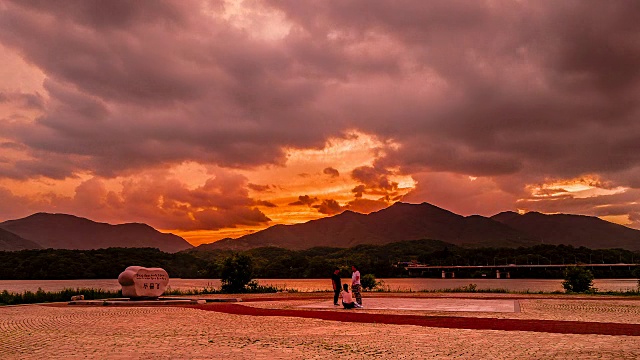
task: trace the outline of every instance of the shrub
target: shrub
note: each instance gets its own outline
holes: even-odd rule
[[[640,267],[635,267],[637,268],[633,270],[632,275],[638,279],[637,282],[637,287],[639,292],[640,290]]]
[[[364,290],[371,290],[375,288],[379,285],[380,285],[380,282],[378,282],[373,274],[365,274],[361,279],[361,285]]]
[[[566,292],[582,293],[584,292],[593,291],[593,274],[589,270],[582,267],[573,266],[566,269],[564,273],[564,280],[562,284]]]
[[[40,287],[36,292],[26,291],[19,293],[11,293],[6,290],[0,292],[0,305],[13,305],[52,302],[65,302],[70,300],[72,296],[79,295],[84,295],[85,300],[93,300],[98,299],[122,297],[121,291],[108,291],[101,289],[80,288],[76,289],[66,288],[60,291],[45,292]]]
[[[242,254],[235,254],[225,259],[222,269],[221,276],[221,281],[222,285],[221,290],[226,293],[237,293],[246,291],[246,286],[251,282],[253,275],[253,264],[251,259],[249,256]]]

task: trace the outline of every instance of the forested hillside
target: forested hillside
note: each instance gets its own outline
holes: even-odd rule
[[[351,265],[356,264],[363,274],[370,273],[380,278],[409,276],[402,265],[398,267],[398,262],[417,261],[424,264],[445,265],[571,264],[576,263],[636,263],[640,261],[640,253],[619,249],[594,250],[582,247],[547,245],[516,248],[487,248],[467,249],[436,240],[418,240],[379,245],[359,245],[349,249],[320,247],[297,251],[272,247],[258,248],[241,252],[251,257],[254,265],[254,278],[328,278],[336,265],[342,270],[342,276],[349,277]],[[172,278],[219,278],[223,261],[234,252],[227,250],[204,251],[192,250],[172,254],[149,248],[110,248],[95,250],[27,250],[11,252],[0,252],[0,279],[73,279],[116,278],[127,266],[136,265],[165,268]],[[546,278],[562,278],[561,270],[541,269],[536,271],[526,270],[512,271],[511,277]],[[596,271],[596,277],[631,277],[631,270],[625,269],[612,270],[607,267]],[[478,271],[456,272],[456,277],[480,277],[483,273]],[[428,276],[440,276],[435,271]],[[491,276],[491,272],[486,270],[485,275]]]

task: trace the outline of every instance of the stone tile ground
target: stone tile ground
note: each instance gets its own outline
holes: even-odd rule
[[[520,331],[474,330],[434,328],[420,326],[349,323],[314,319],[236,315],[178,307],[85,307],[30,305],[0,308],[0,359],[212,359],[219,358],[242,359],[319,359],[334,358],[453,359],[640,359],[640,336],[575,335]],[[639,323],[640,300],[612,300],[564,302],[552,299],[522,299],[521,313],[506,314],[522,318],[548,318],[629,323]],[[272,306],[286,307],[312,300],[269,302]],[[490,313],[466,313],[465,316],[487,317]],[[266,306],[266,302],[245,305]],[[493,313],[493,316],[505,316],[505,313]]]

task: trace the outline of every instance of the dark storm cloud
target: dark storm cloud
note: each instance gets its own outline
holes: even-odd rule
[[[250,183],[246,186],[250,189],[254,191],[261,192],[267,192],[271,191],[273,187],[270,185],[263,185]]]
[[[396,61],[413,65],[410,69],[402,71],[390,82],[379,81],[378,85],[394,91],[363,91],[356,93],[341,92],[338,97],[355,106],[351,109],[361,121],[358,127],[380,135],[389,135],[402,146],[389,157],[387,164],[399,164],[409,172],[426,169],[490,176],[518,174],[523,177],[541,173],[573,176],[590,172],[618,172],[637,165],[639,160],[635,144],[640,144],[638,100],[640,45],[638,41],[640,6],[636,3],[617,1],[604,3],[586,2],[500,2],[420,1],[381,2],[353,1],[330,4],[321,1],[304,4],[289,2],[271,2],[282,9],[312,38],[331,33],[341,35],[341,40],[352,45],[377,35],[390,38],[398,44]],[[429,94],[429,81],[436,85],[436,94]],[[353,83],[370,81],[354,76]],[[412,82],[412,75],[425,81]],[[402,90],[415,84],[412,92]]]
[[[179,162],[187,159],[236,167],[283,163],[285,159],[282,146],[322,148],[327,136],[340,134],[339,126],[326,127],[320,111],[308,112],[315,107],[312,102],[321,87],[315,79],[308,79],[292,70],[294,63],[284,44],[259,41],[217,18],[201,15],[199,2],[135,2],[128,8],[125,2],[84,1],[65,4],[59,8],[49,2],[7,3],[0,14],[0,42],[19,52],[26,60],[42,69],[47,77],[45,86],[50,98],[43,115],[34,123],[2,124],[2,132],[37,150],[82,156],[73,169],[62,169],[69,177],[76,171],[89,171],[106,176],[113,176],[123,171]],[[31,167],[39,165],[36,158]]]
[[[363,194],[366,190],[366,186],[361,184],[353,188],[351,191],[354,195],[356,198],[362,198]]]
[[[11,93],[5,92],[0,92],[0,104],[11,104],[17,106],[18,108],[38,110],[42,110],[44,107],[44,100],[40,94]]]
[[[220,171],[202,185],[192,189],[177,179],[168,177],[166,173],[149,173],[135,179],[123,181],[119,190],[109,190],[104,181],[98,178],[92,178],[83,182],[75,188],[75,193],[72,197],[53,194],[46,194],[42,196],[18,196],[0,185],[0,213],[8,219],[26,216],[33,212],[34,208],[42,211],[75,214],[94,219],[107,219],[115,223],[136,221],[147,223],[163,229],[194,230],[214,230],[247,226],[267,225],[271,220],[254,205],[270,207],[268,202],[255,201],[248,197],[246,185],[247,179],[240,175]]]
[[[392,173],[383,168],[379,168],[370,166],[362,166],[352,170],[351,175],[353,179],[364,184],[368,188],[377,189],[385,191],[392,191],[397,189],[398,185],[397,183],[390,180],[388,176]],[[361,193],[360,188],[356,187],[352,192]]]
[[[259,200],[255,202],[256,205],[261,206],[267,207],[269,208],[273,208],[277,207],[277,205],[271,202],[263,200]]]
[[[345,210],[336,200],[332,199],[324,199],[320,205],[313,206],[318,209],[318,212],[328,215],[334,215],[342,212]]]
[[[85,171],[109,177],[147,167],[174,164],[188,160],[231,167],[286,163],[285,149],[323,148],[327,139],[356,129],[394,145],[380,152],[376,165],[352,171],[352,176],[370,189],[390,192],[396,186],[387,177],[392,168],[409,175],[431,171],[493,178],[506,193],[515,194],[530,182],[596,173],[620,186],[639,187],[640,156],[640,40],[640,3],[628,1],[593,2],[589,1],[416,1],[376,2],[362,0],[336,1],[260,1],[255,5],[277,10],[291,27],[282,38],[265,39],[235,27],[222,18],[204,15],[201,2],[4,1],[0,15],[0,42],[45,72],[48,97],[36,122],[0,122],[0,133],[11,141],[29,147],[31,158],[3,171],[4,176],[26,177],[42,175],[58,178]],[[210,5],[213,13],[225,8],[221,2]]]
[[[316,197],[312,197],[308,195],[302,195],[298,197],[298,201],[293,202],[288,205],[299,206],[310,206],[319,201],[320,200]]]
[[[337,169],[330,167],[328,167],[323,170],[323,173],[332,177],[339,177],[339,172]]]
[[[343,206],[333,199],[324,199],[321,204],[312,206],[318,210],[318,212],[328,215],[335,215],[343,212],[347,210],[366,214],[383,209],[389,206],[389,202],[382,200],[376,200],[356,198]]]

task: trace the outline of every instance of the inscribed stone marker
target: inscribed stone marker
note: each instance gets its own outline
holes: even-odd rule
[[[139,297],[159,297],[164,293],[169,281],[168,273],[163,268],[147,268],[139,266],[129,266],[118,276],[118,281],[122,287],[122,295],[126,297],[130,297],[134,298]]]

